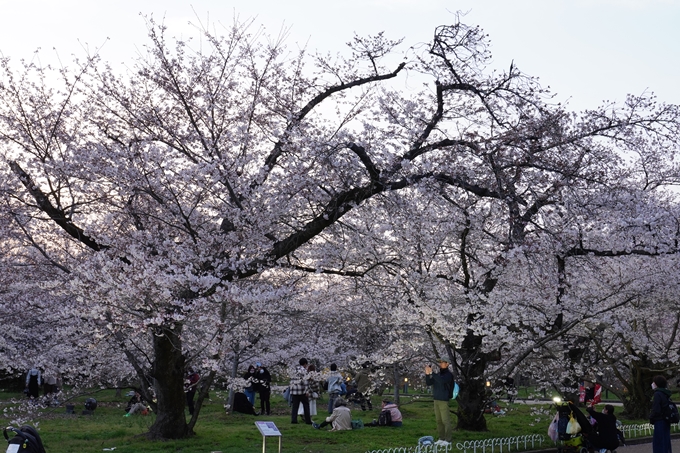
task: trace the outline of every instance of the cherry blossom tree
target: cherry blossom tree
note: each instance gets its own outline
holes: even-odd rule
[[[2,59],[4,77],[0,83],[0,144],[4,163],[1,181],[3,234],[49,267],[50,279],[68,280],[69,300],[101,341],[116,344],[141,382],[152,388],[157,400],[151,438],[179,438],[191,435],[201,406],[188,424],[184,414],[183,376],[188,362],[200,361],[209,371],[207,385],[225,363],[239,364],[240,354],[264,334],[256,314],[270,304],[273,313],[317,327],[306,334],[343,338],[340,332],[323,328],[338,303],[362,302],[361,314],[389,315],[392,327],[405,324],[443,346],[462,380],[458,428],[482,430],[485,379],[500,363],[511,369],[534,349],[559,338],[591,315],[572,306],[595,301],[571,290],[573,263],[593,254],[612,257],[651,251],[650,244],[618,222],[632,201],[610,204],[620,192],[652,195],[674,181],[679,111],[648,96],[629,97],[623,106],[612,104],[577,114],[550,102],[549,93],[513,65],[501,73],[490,71],[488,41],[481,29],[460,23],[436,28],[432,43],[422,51],[412,50],[405,61],[386,68],[387,57],[400,43],[381,36],[353,39],[347,59],[287,52],[281,38],[267,39],[246,23],[236,23],[221,36],[204,31],[199,42],[169,40],[164,26],[149,21],[149,51],[122,75],[92,56],[68,69],[55,71],[29,64],[20,72]],[[675,253],[674,237],[650,211],[640,215],[658,235],[654,254]],[[418,92],[395,88],[394,81],[408,72],[422,76],[427,84]],[[381,282],[380,288],[352,292],[347,289],[358,281]],[[377,346],[350,341],[348,349],[369,352]],[[312,350],[287,339],[287,354]],[[594,215],[605,206],[620,217]],[[404,342],[396,341],[393,352],[396,359]],[[341,327],[361,328],[349,318]],[[515,360],[501,362],[510,351]]]

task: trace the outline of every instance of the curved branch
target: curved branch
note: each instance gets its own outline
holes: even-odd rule
[[[10,161],[9,165],[11,169],[18,177],[22,183],[35,200],[40,210],[44,212],[58,225],[67,233],[74,238],[91,249],[97,251],[101,251],[110,247],[102,245],[88,235],[79,227],[69,220],[63,210],[54,206],[26,172],[14,161]]]
[[[282,152],[284,143],[290,133],[315,107],[335,93],[373,82],[387,80],[396,77],[401,70],[406,66],[403,61],[393,72],[358,79],[351,82],[332,86],[317,95],[302,108],[288,125],[282,137],[274,146],[271,152],[265,160],[264,165],[263,177],[262,181],[254,181],[251,185],[252,189],[262,184],[267,178],[271,170],[276,163]]]

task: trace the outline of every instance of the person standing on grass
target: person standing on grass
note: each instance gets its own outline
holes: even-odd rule
[[[270,372],[259,362],[256,365],[257,387],[260,400],[260,415],[270,415],[271,413],[270,403],[271,385],[271,380],[272,380]]]
[[[187,407],[190,415],[193,415],[194,411],[194,399],[199,381],[200,381],[200,377],[199,373],[195,371],[192,367],[189,367],[186,374],[184,384],[184,391],[185,391]]]
[[[433,387],[434,409],[437,428],[439,438],[435,445],[442,446],[446,446],[450,445],[452,438],[452,427],[449,407],[449,403],[454,385],[454,381],[452,373],[448,369],[448,361],[440,358],[439,363],[439,374],[434,374],[431,365],[425,366],[426,384]]]
[[[653,453],[671,453],[670,423],[666,418],[665,414],[667,413],[670,400],[671,393],[667,388],[667,381],[665,377],[658,375],[654,377],[651,385],[654,392],[652,407],[650,415],[650,422],[654,427],[652,448],[653,446]]]
[[[32,367],[27,373],[25,384],[26,392],[29,397],[35,398],[39,398],[39,390],[42,383],[42,379],[40,370],[36,367]]]
[[[308,366],[308,362],[306,358],[301,358],[299,361],[299,365],[296,370],[295,375],[291,377],[290,385],[291,409],[291,424],[297,424],[298,410],[301,404],[303,408],[304,422],[307,424],[312,424],[310,412],[309,400],[307,396],[308,384],[307,370]]]
[[[370,369],[369,370],[370,362],[366,362],[362,364],[362,369],[356,374],[354,378],[357,388],[356,396],[360,404],[362,411],[368,410],[373,410],[371,399],[371,384],[369,375]]]
[[[332,414],[335,407],[335,400],[339,397],[342,392],[343,377],[337,370],[337,366],[334,362],[330,366],[330,374],[327,380],[328,384],[328,393],[329,397],[328,408],[328,414]]]
[[[248,369],[248,371],[242,377],[246,380],[246,387],[244,388],[244,392],[250,404],[254,406],[255,402],[255,398],[256,392],[255,387],[256,375],[256,371],[255,366],[251,364]]]

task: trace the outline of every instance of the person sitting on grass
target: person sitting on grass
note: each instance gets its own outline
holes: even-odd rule
[[[397,404],[391,402],[385,399],[382,403],[382,411],[390,411],[391,415],[391,425],[389,426],[396,427],[402,427],[402,415],[397,405]]]
[[[127,404],[125,417],[128,417],[133,414],[139,412],[145,415],[148,411],[147,406],[144,399],[141,394],[137,391],[135,391],[134,394]]]
[[[379,419],[373,421],[373,422],[364,426],[370,427],[381,426],[402,427],[402,415],[397,405],[393,403],[387,399],[383,399],[381,413]],[[384,412],[389,412],[388,416],[384,417]]]
[[[338,397],[335,402],[335,407],[332,414],[325,419],[325,421],[320,424],[314,423],[311,425],[316,429],[320,429],[330,424],[332,425],[331,431],[350,430],[352,429],[351,410],[347,407],[347,403],[342,397]]]

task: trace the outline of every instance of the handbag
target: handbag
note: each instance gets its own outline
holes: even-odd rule
[[[567,425],[567,433],[571,435],[573,435],[577,434],[581,431],[581,427],[577,420],[574,417],[572,412],[570,415],[569,421]]]
[[[548,431],[548,435],[553,442],[557,442],[558,438],[558,427],[559,413],[557,413],[553,419],[553,420],[550,425]]]

